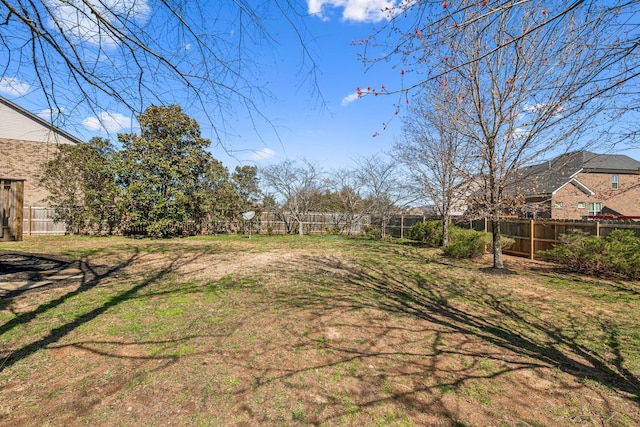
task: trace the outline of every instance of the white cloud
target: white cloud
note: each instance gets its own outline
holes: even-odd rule
[[[52,121],[56,119],[59,116],[64,113],[64,108],[61,108],[57,109],[45,109],[38,112],[38,116],[48,121]]]
[[[132,119],[119,113],[102,112],[96,117],[89,117],[83,120],[82,124],[89,130],[94,131],[117,132],[132,127]]]
[[[343,98],[341,102],[341,106],[345,106],[357,100],[359,97],[356,91],[353,93],[348,95]]]
[[[537,104],[529,105],[525,106],[523,110],[525,112],[530,113],[534,113],[543,109],[546,108],[546,104],[538,103]]]
[[[251,158],[253,160],[262,160],[267,159],[272,157],[276,154],[272,149],[268,148],[264,148],[264,149],[253,151]]]
[[[27,94],[31,88],[29,84],[21,81],[15,78],[9,77],[0,77],[0,92],[10,95],[15,96],[21,96]]]
[[[343,8],[342,16],[343,20],[361,22],[377,22],[388,19],[389,11],[396,5],[396,0],[389,1],[385,0],[307,0],[308,9],[309,13],[323,19],[329,19],[323,14],[323,9],[328,8]]]
[[[523,127],[516,127],[512,132],[512,136],[517,139],[521,139],[526,137],[529,136],[530,131]]]
[[[560,117],[565,109],[563,105],[559,103],[553,104],[549,104],[538,103],[533,105],[527,105],[523,110],[525,113],[546,114],[552,113],[554,117]]]
[[[59,30],[77,40],[84,41],[94,45],[113,46],[118,45],[118,37],[111,34],[105,25],[97,20],[96,14],[110,22],[114,27],[122,28],[121,21],[131,21],[146,22],[150,13],[150,8],[146,0],[46,0],[47,5],[52,11],[47,23],[50,28]]]

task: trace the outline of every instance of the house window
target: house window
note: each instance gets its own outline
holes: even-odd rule
[[[600,202],[596,202],[592,203],[589,203],[589,216],[601,215],[602,211],[602,203]]]
[[[584,209],[586,206],[585,202],[578,202],[578,209]]]
[[[563,207],[563,202],[561,201],[556,201],[555,204],[555,208],[558,209],[562,209]]]
[[[617,190],[618,188],[618,175],[612,175],[612,182],[611,187],[613,190]]]

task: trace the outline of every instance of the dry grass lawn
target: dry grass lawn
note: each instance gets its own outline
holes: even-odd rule
[[[492,272],[490,256],[474,261],[452,261],[441,257],[438,250],[418,247],[404,241],[384,242],[338,237],[260,236],[226,236],[160,240],[39,236],[0,246],[0,420],[0,426],[267,426],[271,425],[432,426],[640,426],[640,283],[569,275],[548,264],[507,257],[508,272]]]

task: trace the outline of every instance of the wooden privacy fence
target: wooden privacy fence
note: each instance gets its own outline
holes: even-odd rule
[[[510,247],[503,250],[505,254],[527,257],[531,259],[545,259],[538,252],[551,249],[561,242],[560,238],[562,234],[569,234],[576,231],[582,231],[592,235],[602,237],[606,236],[616,229],[626,229],[631,230],[640,238],[640,224],[635,223],[615,223],[596,221],[577,221],[505,219],[501,221],[501,235],[514,239],[515,243]],[[472,222],[471,227],[479,231],[492,232],[491,221],[484,219]]]
[[[52,208],[42,207],[36,207],[30,206],[24,208],[23,223],[23,235],[42,235],[47,234],[64,235],[66,231],[66,227],[64,222],[54,222],[54,211]]]
[[[348,215],[340,213],[309,213],[302,216],[302,221],[304,234],[324,234],[329,231],[344,234],[358,235],[362,233],[364,228],[371,225],[371,215],[359,215],[352,217]],[[262,212],[258,218],[253,220],[252,225],[253,231],[260,234],[280,234],[297,233],[299,224],[295,216],[289,213]]]
[[[407,233],[410,228],[417,223],[421,223],[434,218],[427,217],[423,215],[412,215],[409,214],[405,215],[394,215],[389,219],[388,223],[384,225],[385,229],[385,234],[399,238],[403,238],[407,237]],[[379,224],[383,221],[378,220],[373,222]]]
[[[575,221],[503,219],[501,223],[502,235],[514,239],[514,244],[502,252],[506,254],[537,259],[544,259],[537,252],[550,249],[561,242],[559,236],[579,230],[597,236],[605,236],[615,229],[632,229],[640,238],[640,223],[614,223],[603,221]],[[302,216],[304,234],[324,234],[330,232],[355,235],[361,235],[366,227],[381,224],[380,219],[369,215],[361,215],[353,217],[339,213],[310,213]],[[66,228],[64,222],[53,222],[53,209],[42,207],[26,207],[24,210],[23,235],[65,234]],[[252,232],[262,234],[294,234],[298,232],[298,223],[294,216],[288,213],[263,212],[252,221]],[[399,238],[407,238],[407,232],[413,225],[431,219],[422,215],[393,215],[384,226],[385,234]],[[484,219],[457,224],[466,228],[472,228],[478,231],[491,232],[491,221]],[[247,223],[244,228],[248,230]]]
[[[371,225],[371,215],[359,215],[352,218],[344,214],[336,213],[310,213],[302,216],[304,234],[322,234],[332,230],[345,234],[359,235],[363,232],[364,227]],[[65,235],[66,227],[64,222],[54,222],[54,209],[45,207],[31,207],[24,208],[23,235]],[[278,234],[297,233],[298,224],[293,215],[286,213],[263,212],[260,216],[252,221],[252,232],[263,234]],[[191,231],[193,224],[187,223],[184,230]],[[224,224],[217,227],[222,230],[227,229]]]

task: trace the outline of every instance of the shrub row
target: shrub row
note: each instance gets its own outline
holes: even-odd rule
[[[561,235],[560,240],[564,243],[546,251],[540,251],[544,255],[574,271],[594,275],[618,274],[631,279],[640,279],[640,238],[636,237],[631,230],[613,230],[607,237],[596,237],[580,231],[569,234]]]
[[[452,225],[449,229],[449,241],[447,245],[443,247],[443,254],[448,257],[455,258],[472,258],[484,254],[486,246],[490,240],[490,236],[485,233],[472,230],[463,229]],[[431,247],[438,247],[442,246],[442,223],[439,221],[428,221],[423,223],[418,223],[411,227],[408,232],[408,238],[414,240]]]

